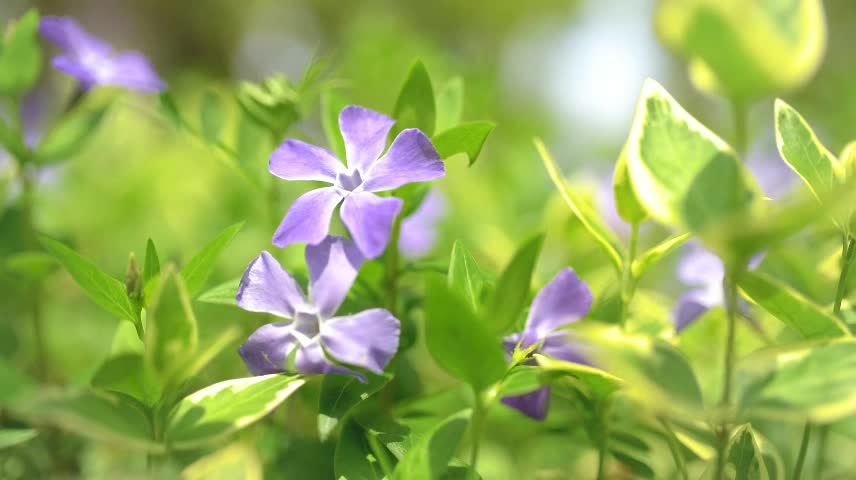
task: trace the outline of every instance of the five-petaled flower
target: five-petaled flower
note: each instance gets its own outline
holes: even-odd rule
[[[507,337],[504,341],[507,351],[513,355],[515,351],[533,350],[529,354],[540,353],[559,360],[576,363],[589,364],[584,354],[584,348],[571,342],[568,337],[570,333],[562,328],[578,321],[588,314],[593,302],[593,297],[589,288],[576,274],[573,269],[567,268],[561,272],[539,292],[531,306],[524,331]],[[547,416],[551,391],[548,386],[533,392],[518,396],[506,397],[502,399],[503,403],[536,420],[543,420]]]
[[[270,160],[270,172],[275,176],[291,181],[322,181],[331,185],[310,191],[297,198],[274,235],[273,244],[282,248],[296,243],[317,244],[327,236],[334,209],[341,203],[340,216],[357,246],[366,258],[373,259],[381,255],[389,242],[394,222],[402,208],[403,200],[393,197],[380,197],[374,193],[390,191],[411,183],[436,180],[445,176],[445,167],[438,153],[427,136],[417,129],[406,129],[397,136],[386,153],[382,156],[394,121],[385,115],[357,106],[348,106],[341,112],[339,120],[340,128],[345,144],[347,167],[328,150],[293,139],[288,140],[275,151]]]
[[[256,375],[293,371],[309,374],[351,374],[364,381],[363,375],[347,367],[356,367],[377,374],[381,374],[398,349],[401,323],[387,310],[377,308],[346,316],[334,317],[346,297],[365,259],[352,242],[343,238],[330,236],[315,245],[307,246],[305,253],[310,279],[307,299],[293,277],[289,275],[269,253],[264,252],[250,264],[242,280],[237,297],[238,306],[248,311],[269,313],[293,321],[286,323],[271,323],[259,328],[240,349],[240,354],[250,371]]]
[[[52,65],[57,69],[77,79],[84,90],[99,86],[115,86],[145,93],[157,93],[166,90],[166,84],[158,75],[146,57],[138,52],[115,53],[110,45],[86,32],[75,20],[67,17],[49,17],[42,18],[39,28],[41,35],[64,52],[52,60]]]
[[[399,243],[399,248],[403,256],[410,260],[415,260],[426,256],[434,247],[437,241],[437,224],[446,214],[446,201],[439,191],[432,189],[427,195],[420,206],[409,216],[402,221]]]

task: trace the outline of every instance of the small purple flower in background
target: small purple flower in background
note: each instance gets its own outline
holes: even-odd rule
[[[64,52],[52,60],[52,66],[78,80],[84,90],[99,86],[115,86],[145,93],[158,93],[165,90],[166,86],[145,56],[138,52],[114,53],[110,45],[86,32],[75,20],[67,17],[48,17],[42,19],[39,27],[41,36],[55,45]]]
[[[559,360],[576,363],[589,364],[583,354],[583,348],[568,341],[569,332],[560,329],[578,321],[588,314],[593,302],[593,296],[587,285],[579,279],[573,269],[568,268],[562,271],[538,293],[531,306],[524,331],[507,337],[504,341],[507,351],[512,354],[516,349],[524,350],[537,346],[532,353],[540,353]],[[524,395],[502,398],[503,403],[536,420],[545,420],[548,411],[550,395],[550,388],[546,387]]]
[[[447,208],[446,201],[440,192],[432,189],[425,198],[419,208],[402,222],[399,246],[402,255],[409,260],[415,260],[426,256],[435,246],[437,239],[437,223],[445,216]]]
[[[683,256],[679,263],[677,273],[679,280],[693,289],[682,296],[679,301],[674,313],[675,330],[679,333],[689,326],[711,308],[724,305],[724,284],[725,270],[721,259],[711,252],[697,245],[693,245],[688,253]],[[749,264],[750,269],[756,269],[764,259],[763,253],[752,258]]]
[[[748,159],[747,166],[757,181],[765,195],[775,200],[779,200],[785,198],[792,192],[799,183],[799,178],[789,166],[781,159],[772,155],[759,156]]]
[[[385,309],[372,309],[348,316],[334,317],[336,312],[346,297],[364,261],[364,257],[350,240],[331,236],[316,245],[307,246],[305,255],[310,277],[308,299],[296,282],[269,253],[264,252],[251,263],[243,277],[237,297],[238,306],[248,311],[268,313],[292,321],[288,323],[271,323],[259,328],[240,349],[240,354],[250,371],[255,375],[294,371],[307,374],[350,374],[364,381],[364,376],[338,363],[361,368],[380,375],[398,349],[401,322]],[[335,359],[335,363],[327,358],[325,352]]]
[[[331,186],[312,190],[299,197],[291,207],[274,235],[273,244],[281,248],[297,243],[318,244],[328,235],[330,222],[335,208],[341,203],[340,216],[359,249],[369,260],[381,255],[389,242],[393,223],[404,203],[398,198],[376,196],[376,192],[390,191],[411,183],[430,181],[445,177],[445,166],[427,136],[417,129],[407,129],[400,133],[383,156],[388,134],[394,124],[393,120],[382,114],[357,106],[348,106],[341,112],[339,121],[346,148],[347,167],[329,151],[294,139],[288,140],[274,152],[270,160],[270,173],[289,181],[322,181]]]

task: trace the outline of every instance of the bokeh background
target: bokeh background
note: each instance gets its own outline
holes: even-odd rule
[[[0,24],[36,6],[43,15],[69,15],[119,48],[141,50],[150,57],[184,111],[195,112],[204,92],[221,93],[231,110],[228,133],[238,131],[239,108],[232,98],[240,80],[258,81],[278,72],[297,82],[313,62],[328,62],[325,81],[338,82],[351,102],[389,113],[413,59],[423,59],[437,87],[459,74],[465,82],[464,120],[488,119],[498,124],[476,165],[450,161],[448,178],[439,183],[450,205],[435,256],[446,257],[454,239],[463,239],[487,270],[498,271],[525,236],[548,231],[547,249],[539,265],[539,285],[569,263],[598,291],[612,280],[605,259],[583,233],[556,196],[531,141],[538,135],[550,146],[571,181],[589,192],[606,217],[615,216],[602,192],[610,185],[612,167],[627,134],[643,79],[656,78],[695,116],[727,139],[732,133],[730,106],[691,87],[684,63],[659,44],[653,25],[653,0],[536,1],[494,0],[407,2],[392,0],[187,0],[65,0],[41,1],[3,0],[0,4]],[[147,238],[155,239],[162,258],[181,263],[224,227],[245,219],[248,224],[219,263],[211,285],[237,277],[261,249],[271,249],[271,234],[289,205],[307,186],[279,183],[274,203],[220,162],[217,152],[170,127],[155,97],[124,95],[86,150],[46,177],[37,201],[38,229],[65,240],[113,275],[123,275],[130,251],[142,256]],[[829,36],[827,54],[814,80],[784,97],[805,115],[831,150],[837,151],[856,136],[853,127],[856,116],[856,60],[852,48],[856,26],[856,2],[832,0],[825,3]],[[111,350],[117,322],[91,302],[64,272],[47,281],[45,315],[51,382],[85,385]],[[488,435],[482,467],[485,478],[569,478],[567,467],[578,456],[595,455],[589,448],[574,448],[575,437],[554,429],[574,422],[572,412],[558,412],[546,425],[524,422],[502,408]],[[273,478],[331,479],[332,446],[313,438],[312,391],[308,389],[292,402],[283,430],[255,428],[243,435],[255,440]],[[9,276],[0,273],[0,354],[22,366],[32,365],[31,333],[22,304],[28,291]],[[82,459],[79,467],[95,478],[108,478],[137,461],[69,437],[65,457]],[[203,339],[230,325],[239,325],[247,335],[265,320],[225,306],[197,305]],[[777,157],[773,133],[772,98],[755,104],[750,112],[751,158]],[[73,92],[71,80],[48,68],[39,87],[38,116],[44,126]],[[233,347],[220,356],[199,385],[247,374]],[[288,134],[323,145],[318,102],[310,102],[303,118]],[[0,205],[0,257],[21,241],[11,233],[20,213],[12,201]],[[437,392],[450,383],[418,349],[412,355],[424,388]],[[250,156],[262,177],[275,140],[261,135]],[[648,280],[674,299],[677,288],[668,266]],[[282,254],[294,267],[300,264],[302,253],[297,246]],[[51,452],[44,451],[33,461],[50,462]],[[588,442],[578,428],[578,443]]]

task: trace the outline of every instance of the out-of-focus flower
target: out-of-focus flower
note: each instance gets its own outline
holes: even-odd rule
[[[400,251],[405,258],[415,260],[426,256],[435,246],[437,239],[437,223],[445,216],[447,208],[446,201],[442,194],[437,190],[431,190],[416,211],[402,221],[399,245]]]
[[[523,351],[535,347],[531,354],[538,353],[563,361],[588,364],[581,346],[568,341],[569,332],[560,329],[578,321],[588,314],[593,302],[593,297],[589,288],[576,274],[573,269],[567,268],[561,272],[539,292],[531,306],[524,331],[507,337],[504,341],[507,351],[513,355],[515,351]],[[503,398],[503,403],[536,420],[545,420],[549,408],[550,388],[546,387],[527,394]]]
[[[331,186],[312,190],[299,197],[291,207],[274,235],[273,244],[282,248],[297,243],[318,244],[328,235],[330,222],[335,209],[341,202],[340,216],[359,249],[369,260],[381,255],[389,242],[393,223],[403,207],[403,200],[393,197],[380,197],[374,193],[390,191],[411,183],[430,181],[445,177],[445,167],[438,153],[426,135],[417,129],[407,129],[400,133],[383,156],[388,134],[394,124],[393,120],[383,114],[357,106],[349,106],[342,111],[339,119],[340,127],[345,143],[347,167],[328,150],[293,139],[288,140],[274,152],[270,160],[270,173],[288,181],[322,181]]]
[[[146,57],[138,52],[115,53],[110,45],[86,32],[75,20],[67,17],[48,17],[42,19],[39,27],[41,36],[55,45],[64,53],[52,59],[52,66],[78,80],[82,88],[87,90],[97,86],[115,86],[145,93],[158,93],[166,90],[166,84],[158,75]]]
[[[765,195],[774,200],[780,200],[786,197],[792,192],[798,184],[798,177],[788,165],[779,158],[768,156],[761,157],[757,156],[747,161],[747,166],[757,181]]]
[[[334,317],[347,295],[365,259],[352,242],[343,238],[330,236],[317,244],[306,246],[306,257],[310,278],[307,298],[297,283],[268,252],[264,252],[250,264],[242,280],[237,297],[238,306],[248,311],[268,313],[292,321],[288,323],[271,323],[259,328],[240,349],[240,354],[250,371],[256,375],[293,371],[308,374],[350,374],[364,381],[364,376],[343,365],[358,367],[380,375],[398,349],[401,322],[385,309],[372,309],[348,316]]]

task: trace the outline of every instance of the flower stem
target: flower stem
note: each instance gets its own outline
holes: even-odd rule
[[[734,126],[734,147],[738,153],[743,154],[745,153],[748,147],[748,106],[743,101],[735,100],[732,103]]]
[[[683,456],[680,450],[680,445],[675,434],[668,421],[665,417],[659,417],[658,419],[662,426],[666,435],[669,448],[677,469],[679,470],[681,480],[688,480],[689,478]]]
[[[846,294],[847,280],[849,270],[853,262],[854,256],[856,256],[856,239],[851,237],[842,244],[842,257],[841,268],[833,308],[833,313],[840,316],[842,301]]]
[[[598,463],[596,480],[605,480],[607,472],[606,465],[607,467],[609,427],[609,402],[605,401],[599,405],[598,410],[599,410],[598,414],[600,419],[601,429],[600,435],[598,437]]]
[[[738,312],[736,279],[734,270],[728,269],[726,273],[724,284],[726,313],[727,313],[727,325],[724,358],[724,368],[722,392],[720,407],[722,414],[731,415],[728,411],[730,409],[733,383],[733,372],[735,360],[736,320]],[[721,421],[717,434],[719,441],[717,448],[717,460],[713,480],[719,480],[723,478],[725,467],[728,442],[730,438],[730,426],[728,418]]]
[[[792,479],[796,480],[800,479],[810,439],[811,430],[811,426],[810,422],[806,422],[804,429],[797,459],[793,472]]]
[[[629,253],[622,273],[621,284],[621,301],[622,303],[620,324],[622,329],[624,329],[627,321],[629,305],[635,292],[635,281],[632,271],[632,266],[636,256],[638,247],[639,225],[634,223],[631,228],[631,235]]]
[[[391,478],[394,470],[394,467],[389,457],[389,453],[385,446],[381,443],[377,437],[368,431],[366,437],[372,454],[378,462],[379,465],[386,478]]]
[[[476,404],[472,416],[472,427],[471,431],[472,437],[472,445],[470,455],[470,466],[474,474],[474,478],[478,478],[477,473],[477,465],[480,452],[480,447],[482,432],[484,425],[484,420],[488,410],[484,400],[479,392],[475,392]]]
[[[387,310],[395,317],[397,313],[398,295],[398,278],[400,271],[400,257],[399,244],[402,220],[400,214],[394,222],[390,241],[387,247],[387,259],[385,283],[387,296]]]

